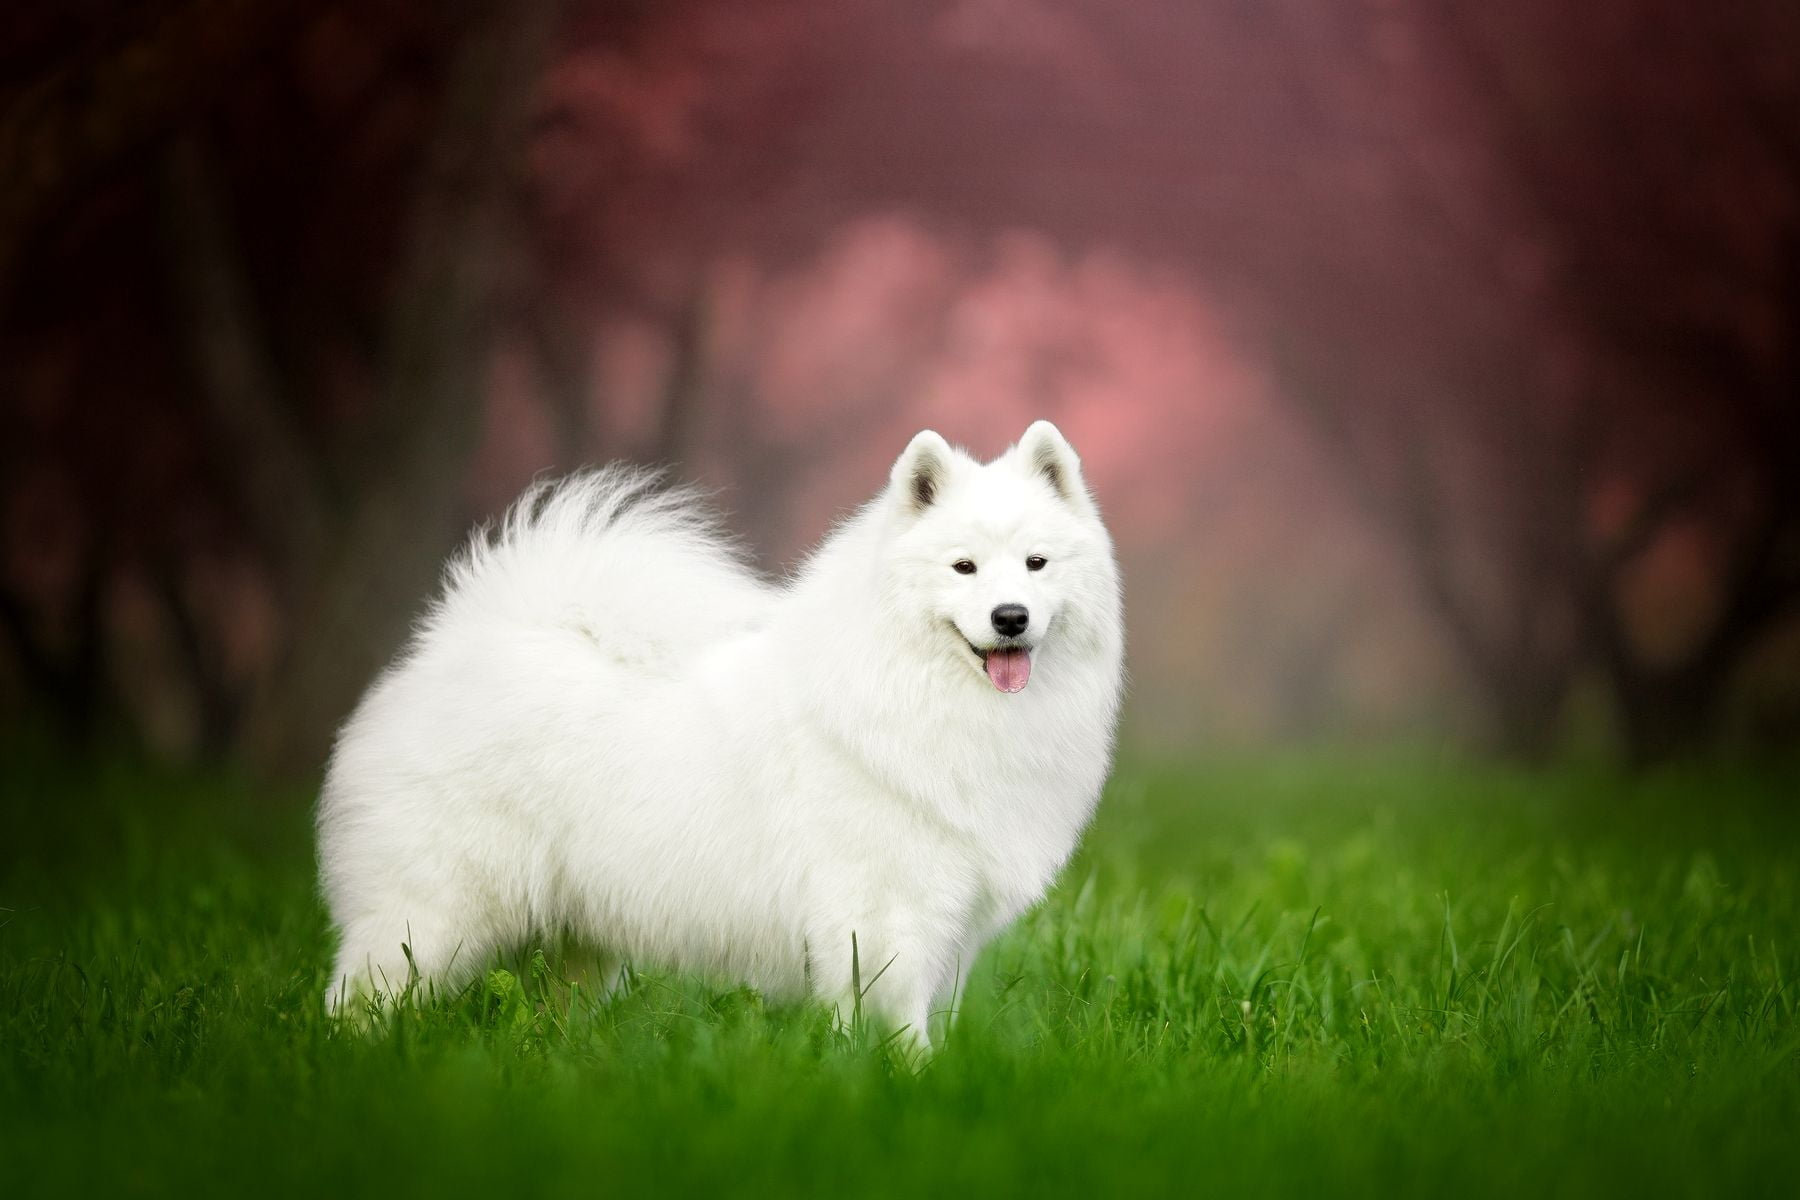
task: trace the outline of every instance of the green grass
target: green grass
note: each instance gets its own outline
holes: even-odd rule
[[[1530,1196],[1792,1194],[1800,1175],[1799,820],[1793,776],[1698,775],[1629,783],[1577,770],[1532,777],[1461,765],[1288,759],[1188,767],[1123,766],[1087,844],[1050,900],[982,958],[948,1049],[917,1073],[870,1039],[840,1036],[820,1011],[775,1008],[724,984],[647,973],[603,1007],[535,977],[529,953],[496,988],[399,1012],[376,1039],[334,1028],[316,1011],[329,946],[314,888],[305,795],[120,768],[82,776],[12,765],[0,815],[0,1195],[374,1191],[404,1194],[1004,1195],[1113,1194]]]

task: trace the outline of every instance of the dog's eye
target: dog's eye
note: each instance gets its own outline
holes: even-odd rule
[[[1037,571],[1043,569],[1047,564],[1047,559],[1041,555],[1031,555],[1026,560],[1026,564],[1029,571]]]
[[[976,565],[973,561],[966,559],[960,559],[953,563],[953,569],[960,574],[967,575],[973,575],[976,571]]]

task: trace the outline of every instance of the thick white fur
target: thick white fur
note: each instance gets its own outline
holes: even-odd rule
[[[619,960],[734,976],[779,999],[810,995],[847,1007],[852,995],[852,933],[859,949],[865,1012],[920,1043],[983,944],[1042,896],[1090,818],[1107,772],[1122,683],[1121,598],[1112,548],[1071,449],[1052,425],[1038,421],[1015,448],[984,466],[927,431],[908,445],[884,491],[830,535],[791,582],[773,587],[752,574],[688,492],[658,490],[653,476],[614,467],[531,489],[494,533],[481,537],[450,567],[445,590],[398,661],[373,685],[339,735],[318,811],[323,888],[342,941],[327,1004],[402,988],[412,969],[441,986],[471,978],[494,953],[536,936],[565,934]],[[1006,695],[991,684],[974,649],[995,643],[989,612],[1003,602],[1028,606],[1034,671],[1024,691]]]

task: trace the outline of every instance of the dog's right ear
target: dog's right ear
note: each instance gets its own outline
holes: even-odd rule
[[[956,451],[935,431],[925,430],[915,436],[894,464],[890,477],[894,492],[903,507],[915,515],[922,513],[937,500],[947,480]]]

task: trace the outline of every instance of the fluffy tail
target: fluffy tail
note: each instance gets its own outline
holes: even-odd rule
[[[497,525],[484,528],[449,566],[443,595],[425,619],[422,638],[469,621],[574,632],[632,661],[647,661],[760,623],[773,592],[745,563],[744,556],[693,489],[664,487],[660,473],[626,466],[610,466],[532,485]]]

